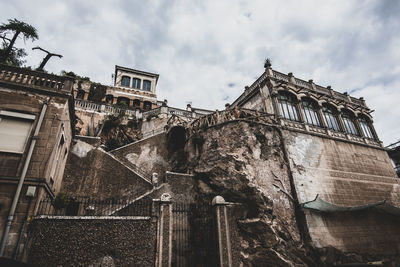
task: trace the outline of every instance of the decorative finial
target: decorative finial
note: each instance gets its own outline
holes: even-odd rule
[[[270,58],[267,58],[265,59],[264,68],[269,68],[273,65],[271,65],[272,62]]]

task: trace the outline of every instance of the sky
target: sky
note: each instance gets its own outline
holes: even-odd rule
[[[192,106],[209,109],[223,109],[226,103],[231,103],[243,92],[245,85],[250,85],[264,72],[263,63],[266,58],[271,58],[273,69],[285,73],[293,72],[294,76],[306,80],[313,79],[315,83],[324,86],[331,85],[333,89],[357,97],[364,97],[368,106],[373,109],[374,125],[381,140],[387,145],[400,139],[400,0],[321,0],[310,1],[254,0],[250,1],[218,0],[185,1],[181,0],[152,1],[134,0],[109,1],[84,0],[57,1],[0,0],[0,23],[13,17],[37,27],[39,38],[36,42],[18,40],[17,46],[25,48],[29,54],[26,58],[26,65],[37,67],[44,55],[40,50],[31,51],[31,47],[39,46],[54,53],[63,54],[63,59],[53,57],[44,69],[57,75],[63,70],[72,71],[82,76],[88,76],[93,81],[111,85],[115,65],[143,70],[160,74],[157,90],[158,100],[167,99],[170,106],[185,108],[190,101]]]

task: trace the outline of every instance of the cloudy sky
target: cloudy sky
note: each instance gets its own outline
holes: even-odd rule
[[[74,1],[41,1],[0,0],[0,22],[6,22],[10,17],[22,20],[36,27],[40,38],[35,43],[19,41],[17,45],[28,49],[27,65],[38,66],[43,55],[39,50],[30,51],[30,47],[38,45],[46,49],[64,55],[62,59],[54,58],[49,61],[46,70],[58,74],[63,70],[73,71],[82,76],[88,76],[94,81],[110,84],[114,66],[119,65],[159,73],[158,99],[168,99],[170,105],[183,108],[187,102],[192,102],[193,106],[211,109],[221,109],[240,95],[245,85],[250,85],[263,71],[263,60],[271,57],[273,68],[284,73],[293,72],[295,76],[307,80],[311,79],[323,86],[331,85],[333,89],[358,97],[363,96],[374,113],[375,127],[385,146],[400,139],[400,0],[386,0],[280,1],[259,0],[247,1],[221,0],[182,1],[178,0],[154,1],[133,0],[119,1]]]

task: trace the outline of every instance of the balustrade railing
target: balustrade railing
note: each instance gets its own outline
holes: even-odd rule
[[[70,77],[59,76],[31,70],[22,68],[4,65],[0,64],[0,81],[13,84],[39,89],[43,89],[51,91],[66,93],[71,93],[74,79]]]
[[[273,77],[278,78],[276,79],[282,80],[288,82],[290,81],[290,79],[288,75],[281,73],[277,71],[273,70]]]
[[[310,83],[300,79],[296,78],[295,79],[296,85],[298,85],[304,87],[308,89],[312,89],[311,85],[310,84]]]
[[[327,88],[317,85],[316,86],[316,91],[319,93],[329,96],[331,96],[330,94],[330,90]]]

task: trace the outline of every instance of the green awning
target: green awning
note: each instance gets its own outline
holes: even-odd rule
[[[322,199],[317,195],[315,199],[311,201],[299,204],[304,208],[327,213],[348,211],[356,211],[370,209],[374,209],[381,210],[387,213],[400,217],[400,208],[392,205],[385,200],[374,203],[356,206],[342,206],[333,204]]]

